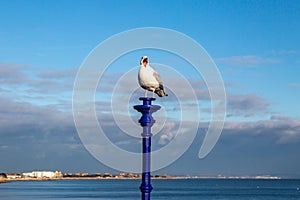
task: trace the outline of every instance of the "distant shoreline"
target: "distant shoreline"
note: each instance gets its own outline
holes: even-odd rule
[[[119,178],[113,177],[105,177],[107,178],[99,177],[68,177],[50,178],[31,178],[27,177],[25,178],[9,178],[1,180],[0,179],[0,183],[3,183],[11,181],[48,181],[65,180],[139,180],[142,178],[140,177],[117,177]],[[152,180],[157,179],[173,179],[173,177],[153,177],[151,178]]]
[[[44,178],[23,177],[21,178],[8,178],[0,180],[0,183],[4,183],[14,181],[50,181],[69,180],[139,180],[142,178],[140,177],[60,177],[48,178],[44,177]],[[242,177],[236,176],[166,176],[168,177],[162,176],[156,176],[158,177],[153,177],[150,179],[155,180],[168,180],[189,179],[236,179],[240,180],[247,179],[255,179],[260,180],[258,179],[272,180],[276,180],[283,179],[285,178],[274,176],[240,176]]]

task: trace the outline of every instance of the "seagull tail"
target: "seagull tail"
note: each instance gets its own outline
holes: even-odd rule
[[[155,93],[160,97],[168,96],[169,95],[165,93],[163,89],[158,88],[158,89],[155,90]]]

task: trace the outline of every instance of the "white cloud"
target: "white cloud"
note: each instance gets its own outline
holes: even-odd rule
[[[300,83],[290,83],[289,86],[293,88],[298,88],[299,90],[300,86]]]
[[[275,64],[280,62],[280,60],[275,58],[264,58],[259,56],[251,55],[248,55],[244,56],[233,56],[229,57],[219,58],[214,59],[217,63],[224,64],[232,65],[237,66],[257,66],[263,64]]]
[[[227,108],[227,113],[229,117],[234,116],[239,116],[250,117],[262,115],[269,114],[269,109],[270,103],[265,99],[256,95],[252,94],[247,94],[249,95],[228,95],[227,100],[228,110]]]
[[[270,51],[271,56],[272,55],[279,56],[291,55],[295,55],[299,54],[299,52],[295,50],[274,50]]]
[[[276,145],[277,144],[295,143],[300,142],[300,121],[291,119],[291,118],[284,116],[272,116],[269,120],[265,120],[250,122],[241,122],[227,121],[224,127],[223,134],[227,135],[238,136],[245,135],[242,137],[252,137],[254,136],[263,138],[267,137],[270,141],[274,141]]]

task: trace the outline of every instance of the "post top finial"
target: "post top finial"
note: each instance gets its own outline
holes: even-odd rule
[[[155,101],[156,99],[157,98],[149,97],[141,97],[138,99],[143,101],[143,105],[152,105],[152,101]]]
[[[157,99],[153,97],[140,97],[139,100],[146,100],[155,101]]]
[[[141,97],[138,99],[143,101],[143,104],[141,105],[136,105],[135,104],[134,109],[142,113],[142,116],[139,122],[141,125],[142,126],[149,126],[151,127],[155,121],[152,116],[152,114],[161,108],[159,105],[154,105],[150,104],[155,100],[155,98]]]

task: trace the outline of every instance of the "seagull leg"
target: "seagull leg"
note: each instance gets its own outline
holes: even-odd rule
[[[145,97],[147,97],[148,90],[146,88]]]
[[[154,93],[155,89],[152,89],[152,98],[155,98]]]

